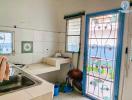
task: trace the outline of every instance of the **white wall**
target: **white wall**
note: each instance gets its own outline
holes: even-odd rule
[[[122,65],[121,76],[120,93],[122,89],[123,90],[122,94],[119,95],[122,95],[122,100],[132,100],[132,94],[131,96],[132,90],[132,84],[131,86],[132,82],[132,72],[131,74],[132,70],[132,62],[128,59],[127,61],[127,58],[125,54],[123,54]],[[125,47],[128,46],[129,48],[129,53],[128,57],[132,57],[132,27],[131,29],[132,23],[132,14],[127,14],[126,17],[125,32],[124,34],[128,35],[124,37],[124,52],[122,53],[125,53]],[[124,80],[124,85],[123,83]],[[127,68],[129,69],[126,69]]]
[[[57,41],[58,35],[58,26],[57,28],[58,22],[58,17],[56,0],[0,0],[0,30],[14,31],[15,33],[15,55],[9,56],[9,61],[16,63],[21,63],[28,64],[40,62],[43,57],[50,56],[54,54],[56,52],[58,40]],[[34,47],[34,51],[33,53],[23,54],[21,52],[21,41],[33,41]],[[12,28],[15,24],[17,27],[24,28],[24,29],[15,28],[17,29]],[[9,27],[4,27],[4,26],[8,26]]]
[[[59,4],[58,6],[62,9],[59,9],[59,24],[60,28],[59,26],[61,32],[65,32],[65,24],[64,15],[70,14],[80,11],[86,11],[86,13],[91,13],[104,10],[118,8],[120,7],[120,1],[122,0],[115,0],[117,1],[113,0],[59,0]]]

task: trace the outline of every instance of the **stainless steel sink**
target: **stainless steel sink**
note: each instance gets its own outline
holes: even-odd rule
[[[6,81],[5,80],[1,83],[0,84],[0,95],[2,95],[13,92],[18,91],[22,89],[24,89],[38,85],[42,84],[41,83],[41,81],[33,77],[29,74],[23,71],[15,66],[11,66],[10,71],[10,80]]]

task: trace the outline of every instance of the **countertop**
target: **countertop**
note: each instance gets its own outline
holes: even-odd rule
[[[39,64],[35,64],[29,65],[25,68],[24,69],[25,72],[30,73],[34,75],[37,75],[50,72],[55,71],[60,69],[59,65],[58,67],[49,65],[42,63],[37,63]]]
[[[32,64],[27,66],[27,67],[25,67],[24,69],[20,69],[29,74],[32,75],[33,77],[39,80],[42,82],[40,85],[34,86],[34,87],[26,88],[27,89],[19,90],[15,92],[12,92],[12,93],[7,93],[8,94],[2,95],[0,96],[0,100],[47,100],[47,99],[44,99],[46,97],[46,98],[48,97],[49,98],[49,96],[50,96],[50,99],[48,99],[48,100],[51,100],[53,98],[54,85],[52,83],[50,83],[38,77],[38,76],[35,75],[42,74],[43,73],[51,72],[51,71],[59,70],[60,69],[60,65],[65,63],[69,63],[70,61],[69,59],[64,59],[64,58],[51,58],[51,57],[48,57],[48,58],[44,59],[44,63],[39,63],[39,64]],[[43,97],[45,95],[50,93],[51,95],[47,95],[47,97],[46,96],[45,97]],[[34,99],[38,97],[39,99]],[[41,97],[42,97],[42,98]],[[41,98],[41,99],[40,98]]]
[[[43,95],[45,95],[49,93],[52,93],[52,97],[53,95],[54,85],[36,76],[29,73],[27,73],[33,76],[35,78],[41,81],[42,83],[39,85],[32,87],[21,90],[15,92],[4,94],[6,95],[1,95],[0,98],[0,100],[32,100],[37,97],[39,97]]]
[[[66,58],[67,59],[63,58],[56,58],[48,57],[44,59],[42,63],[28,65],[24,68],[23,69],[25,72],[30,73],[34,75],[37,75],[46,73],[54,71],[60,70],[61,64],[70,63],[70,59]]]

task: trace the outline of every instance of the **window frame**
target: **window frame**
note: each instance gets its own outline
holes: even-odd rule
[[[80,16],[78,16],[66,19],[66,28],[65,41],[65,52],[70,53],[79,53],[81,48],[81,41],[82,27],[82,15]],[[68,35],[68,21],[74,19],[78,19],[76,18],[80,18],[80,34],[78,35]],[[80,41],[79,42],[79,48],[78,52],[70,51],[69,52],[67,48],[68,44],[68,37],[71,36],[76,36],[74,37],[79,36]]]
[[[5,32],[5,35],[7,33],[11,33],[12,37],[11,41],[12,39],[12,52],[10,53],[6,53],[0,54],[1,55],[8,55],[6,56],[13,55],[15,52],[15,32],[14,31],[4,30],[0,30],[0,32]]]

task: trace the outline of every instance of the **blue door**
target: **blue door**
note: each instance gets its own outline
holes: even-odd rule
[[[124,14],[118,12],[119,9],[115,9],[117,10],[105,11],[92,14],[87,14],[86,17],[85,45],[84,50],[84,61],[83,80],[83,94],[93,99],[106,100],[118,100],[119,87],[120,73],[121,66],[122,48],[123,41],[124,21]]]

